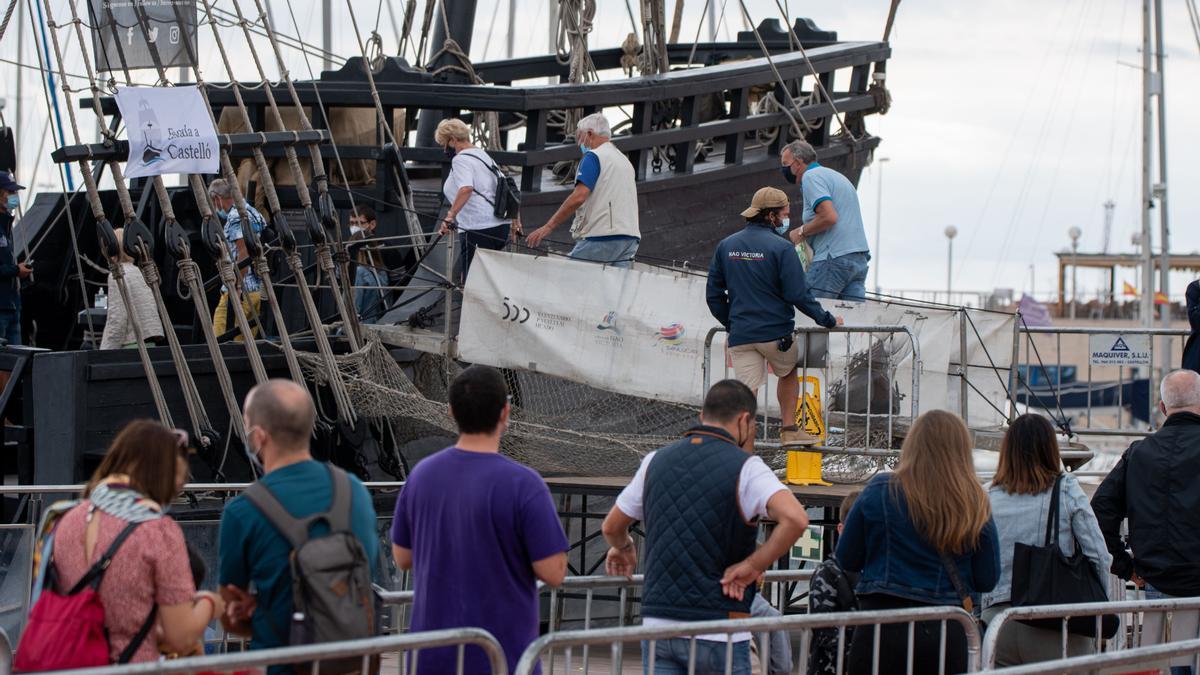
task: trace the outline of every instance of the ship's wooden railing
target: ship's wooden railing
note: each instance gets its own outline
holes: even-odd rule
[[[810,126],[805,138],[817,148],[829,145],[835,114],[868,114],[880,110],[881,101],[870,89],[872,67],[879,71],[891,54],[890,45],[882,42],[842,42],[773,56],[735,60],[702,68],[682,69],[655,76],[574,84],[481,86],[423,81],[414,77],[399,81],[382,76],[375,78],[385,118],[394,121],[398,110],[408,122],[391,130],[404,146],[400,150],[406,161],[448,164],[440,147],[417,147],[410,143],[419,110],[445,118],[497,111],[508,123],[523,120],[524,140],[519,145],[505,137],[505,148],[491,153],[499,164],[520,168],[523,191],[540,191],[543,170],[559,162],[579,159],[576,145],[562,142],[563,130],[552,130],[551,117],[554,112],[577,108],[587,113],[621,108],[629,117],[628,129],[613,141],[632,160],[639,180],[648,177],[654,147],[672,146],[675,151],[674,174],[693,173],[696,144],[713,138],[724,141],[723,164],[742,164],[748,133],[772,132],[770,151],[776,154],[787,139],[791,121],[782,109],[752,114],[751,100],[772,90],[783,103],[781,81],[800,104],[797,114]],[[295,84],[302,103],[311,107],[314,126],[326,127],[330,102],[341,108],[375,108],[367,82],[343,77]],[[327,158],[383,160],[383,134],[375,144],[338,144],[336,151],[327,143],[320,147]],[[268,92],[250,87],[241,93],[253,119],[265,119]],[[215,86],[208,91],[212,106],[219,108],[235,105],[231,89]],[[62,161],[81,152],[123,152],[117,148],[67,148],[58,152]],[[266,143],[262,150],[267,157],[284,157],[285,143]],[[107,97],[102,103],[105,115],[120,115],[113,100]],[[233,146],[232,156],[250,156],[251,148]],[[272,91],[277,98],[289,96],[281,84]],[[831,100],[824,100],[814,83],[818,79]],[[307,146],[296,145],[298,155],[307,157]],[[858,135],[862,142],[874,145],[875,139]],[[720,102],[714,112],[709,102]]]

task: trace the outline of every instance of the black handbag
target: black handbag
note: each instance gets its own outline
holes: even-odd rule
[[[1073,555],[1064,556],[1059,546],[1059,510],[1062,475],[1060,474],[1054,485],[1049,511],[1044,546],[1019,543],[1014,544],[1011,604],[1019,607],[1045,605],[1107,602],[1108,598],[1102,582],[1076,540]],[[1069,618],[1067,627],[1070,634],[1096,637],[1096,618],[1091,616]],[[1117,615],[1107,614],[1101,618],[1101,635],[1105,640],[1114,636],[1120,626]],[[1061,618],[1022,620],[1028,625],[1057,631],[1061,631]]]
[[[519,217],[522,195],[513,178],[505,174],[493,163],[488,163],[478,156],[468,153],[464,153],[467,157],[472,157],[486,166],[493,174],[496,180],[496,188],[495,201],[490,200],[480,192],[475,192],[493,207],[493,215],[497,218],[511,220]]]

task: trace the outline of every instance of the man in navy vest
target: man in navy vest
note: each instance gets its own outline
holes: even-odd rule
[[[761,459],[754,455],[756,398],[745,384],[733,379],[718,382],[708,391],[698,424],[677,441],[647,455],[603,523],[602,533],[611,547],[605,564],[608,574],[631,576],[637,565],[637,553],[629,530],[636,520],[645,522],[645,586],[642,601],[643,625],[650,626],[687,622],[749,617],[758,579],[774,561],[787,553],[809,524],[804,508]],[[694,674],[724,673],[728,634],[698,635]],[[655,645],[655,675],[688,672],[690,639],[658,640]],[[750,674],[749,631],[732,634],[732,675]],[[758,519],[766,517],[778,523],[765,543],[756,548]],[[643,642],[643,665],[648,664],[648,648]]]

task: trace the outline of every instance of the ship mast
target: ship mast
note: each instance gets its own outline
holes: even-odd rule
[[[1152,248],[1152,211],[1158,199],[1160,227],[1159,291],[1169,299],[1170,258],[1169,253],[1169,228],[1166,181],[1167,173],[1164,80],[1164,53],[1161,0],[1143,0],[1143,31],[1142,54],[1143,86],[1142,115],[1142,201],[1141,224],[1142,288],[1140,314],[1143,327],[1152,327],[1155,308],[1154,258]],[[1158,148],[1158,183],[1153,182],[1153,148],[1156,132]],[[1163,328],[1170,325],[1170,301],[1161,306],[1160,319]],[[1164,340],[1163,349],[1164,363],[1171,363],[1171,345],[1169,340]]]

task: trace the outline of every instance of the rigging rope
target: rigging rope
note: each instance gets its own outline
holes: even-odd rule
[[[175,258],[178,272],[177,293],[191,299],[198,318],[230,422],[234,435],[245,441],[245,428],[226,362],[215,335],[205,293],[201,283],[199,266],[192,260],[189,239],[178,226],[171,201],[160,176],[155,176],[154,189],[167,221],[164,228],[167,250]],[[188,174],[188,180],[202,217],[202,228],[217,228],[217,223],[207,193],[198,175]],[[160,80],[167,86],[171,84],[156,43],[145,35],[155,68]],[[143,34],[149,24],[149,18],[143,6],[138,6]],[[185,285],[187,292],[179,292],[178,281]],[[217,470],[218,474],[223,470],[224,458]],[[195,391],[194,381],[188,390]],[[228,256],[224,255],[223,260],[228,264]],[[170,242],[172,235],[177,239]],[[210,420],[206,426],[212,427]],[[218,252],[224,254],[225,248]]]
[[[171,352],[172,360],[192,426],[193,435],[205,449],[212,447],[217,439],[213,424],[209,418],[175,331],[160,288],[161,279],[158,268],[153,258],[152,236],[146,228],[135,228],[123,242],[126,252],[135,252],[134,258],[155,301],[156,308]],[[165,219],[165,232],[169,232],[178,227],[173,207],[160,175],[153,177],[153,188]],[[162,78],[161,62],[156,46],[149,39],[146,22],[139,21],[143,35],[151,49],[151,54]],[[127,84],[132,86],[132,79],[121,41],[115,41],[122,70]],[[76,8],[75,0],[71,0],[69,4],[80,42],[84,45],[84,38]],[[91,64],[85,52],[84,64],[90,75]],[[115,23],[111,8],[106,6],[110,21]],[[99,122],[103,123],[103,117],[98,117]]]
[[[257,384],[265,383],[268,378],[257,343],[243,307],[239,278],[223,231],[221,236],[215,238],[220,251],[216,258],[218,271],[228,297],[227,308],[233,315],[243,339],[243,344]],[[229,185],[234,204],[244,224],[251,223],[245,201],[227,148],[222,147],[218,149],[221,166],[221,174]],[[213,126],[217,128],[217,119],[213,113],[207,90],[208,86],[199,69],[199,61],[189,40],[183,40],[197,89],[201,96]],[[196,202],[205,218],[213,218],[214,214],[210,204],[207,189],[200,177],[192,174],[189,180]],[[176,5],[174,10],[179,24],[185,25],[181,9]],[[251,235],[256,237],[250,227]]]
[[[297,284],[302,305],[312,330],[319,353],[332,373],[338,373],[330,344],[312,294],[294,241],[289,233],[282,237],[286,258]],[[324,228],[314,210],[294,146],[286,145],[285,154],[309,229],[310,235],[316,244],[319,260],[329,260],[330,284],[337,289],[337,275],[332,273],[333,263],[329,257]],[[233,5],[243,29],[251,56],[261,80],[269,109],[281,131],[286,127],[264,69],[246,27],[239,0],[233,0]],[[334,376],[329,380],[338,412],[338,418],[353,426],[357,416],[340,377]],[[339,289],[333,294],[352,346],[357,350],[356,321],[347,317],[344,299]],[[311,160],[315,180],[322,185],[326,183],[319,151]],[[312,129],[292,88],[303,126]],[[261,176],[266,190],[274,191],[274,186],[269,177]],[[267,26],[267,15],[256,1],[262,20]],[[265,259],[255,258],[255,268],[265,267]],[[279,222],[282,236],[286,226]],[[249,126],[249,117],[244,120]]]
[[[263,248],[245,206],[244,198],[239,200],[240,187],[230,165],[228,172],[235,182],[230,185],[231,190],[236,190],[235,201],[242,220],[241,224],[248,253],[253,259],[253,269],[265,289],[290,375],[298,383],[305,383],[272,283]],[[291,235],[281,209],[268,166],[260,144],[253,146],[252,151],[273,223],[279,231],[281,238],[287,238]],[[216,25],[211,25],[220,56],[230,80],[231,89],[244,124],[248,132],[253,132],[253,126],[241,93],[239,84]],[[211,18],[211,1],[201,0],[206,11]],[[194,67],[199,78],[198,65]],[[230,294],[230,305],[234,297]]]
[[[396,149],[403,147],[403,143],[397,141],[383,107],[372,71],[366,65],[367,52],[359,31],[352,0],[346,0],[351,24],[362,55],[364,59],[364,68],[379,124],[388,140]],[[413,237],[416,253],[424,253],[424,247],[416,244],[423,241],[424,231],[416,217],[412,212],[413,197],[407,181],[402,180],[398,172],[403,170],[402,166],[398,169],[393,165],[393,177],[397,184],[397,193],[402,202],[409,232]]]
[[[132,325],[139,355],[160,421],[168,427],[174,427],[155,369],[149,357],[141,327],[125,281],[122,267],[118,260],[113,229],[104,212],[95,178],[86,159],[80,159],[79,163],[88,194],[88,200],[97,224],[101,249],[108,261],[110,273],[127,309],[134,318]],[[127,223],[137,220],[127,193],[116,160],[108,160],[108,165],[118,190]],[[61,70],[65,62],[58,34],[58,26],[54,21],[50,0],[44,0],[44,8],[54,50]],[[76,144],[83,145],[74,108],[71,102],[71,92],[64,79],[63,92],[73,137]],[[99,89],[93,77],[89,77],[93,93],[93,105],[99,110]],[[87,72],[92,75],[85,46],[83,51]],[[106,137],[111,135],[111,131],[105,130]]]
[[[780,88],[784,93],[792,109],[781,106],[782,110],[789,118],[798,136],[802,136],[812,131],[814,127],[806,120],[788,86],[775,64],[773,59],[756,25],[753,24],[744,0],[739,0],[744,20],[750,27],[775,77]]]
[[[335,207],[328,190],[329,181],[325,170],[323,157],[319,144],[314,141],[308,145],[314,182],[318,189],[319,227],[310,226],[316,245],[315,249],[321,268],[330,277],[335,301],[353,350],[357,351],[361,345],[361,327],[356,312],[348,311],[348,305],[353,306],[352,300],[341,293],[335,276],[340,275],[343,287],[349,292],[348,266],[344,264],[335,267],[328,243],[328,234],[333,232],[337,253],[340,257],[345,251]],[[281,77],[287,88],[303,130],[312,131],[313,127],[292,80],[278,45],[274,38],[275,31],[261,0],[254,0],[275,56]],[[294,149],[289,157],[294,179],[298,187],[302,181],[298,163],[292,164],[291,160],[295,155]],[[310,202],[306,207],[306,215],[313,210]],[[302,203],[309,199],[305,190],[302,196]],[[269,101],[274,105],[273,95],[268,94]],[[336,149],[336,143],[331,135],[331,145]],[[263,69],[259,66],[260,75]]]
[[[8,8],[5,13],[3,20],[0,23],[0,40],[2,40],[14,12],[20,0],[12,0]]]
[[[833,97],[826,87],[817,72],[792,24],[780,0],[775,0],[776,4],[783,16],[789,32],[789,36],[794,42],[814,79],[814,88],[820,92],[824,101],[828,103],[833,112],[834,117],[838,120],[840,126],[854,145],[860,140],[846,123],[842,114],[838,109]],[[743,4],[744,9],[744,0],[741,0]]]

